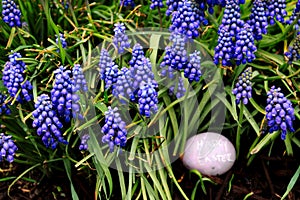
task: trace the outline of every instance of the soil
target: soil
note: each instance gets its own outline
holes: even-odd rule
[[[241,159],[237,161],[232,169],[223,175],[219,176],[208,177],[215,183],[205,182],[206,195],[202,190],[200,184],[198,186],[195,199],[214,200],[230,200],[243,199],[248,195],[248,199],[267,200],[275,200],[280,199],[285,192],[288,184],[298,167],[300,162],[297,156],[292,157],[282,156],[267,156],[267,152],[265,152],[255,158],[249,166],[246,165],[246,159]],[[70,189],[70,183],[65,172],[59,172],[46,178],[41,171],[33,170],[26,175],[31,179],[21,179],[14,184],[11,188],[9,196],[7,190],[13,179],[8,180],[0,183],[0,199],[27,200],[27,199],[46,200],[60,199],[65,200],[72,199]],[[183,165],[180,159],[172,164],[176,177],[186,194],[190,197],[194,188],[196,183],[200,179],[195,174],[191,174]],[[79,196],[80,200],[90,199],[94,199],[94,186],[90,188],[90,184],[86,182],[86,175],[80,174],[74,170],[72,178],[75,189]],[[24,171],[24,165],[0,163],[0,178],[9,177],[16,177]],[[300,180],[298,180],[293,189],[285,199],[296,200],[300,199]],[[183,199],[178,191],[174,189],[174,200],[178,200]],[[113,199],[117,198],[120,195],[114,195]]]
[[[244,199],[249,194],[249,199],[266,200],[280,199],[285,192],[288,184],[292,176],[293,176],[299,165],[299,159],[298,161],[294,158],[289,158],[269,157],[261,156],[248,167],[246,167],[240,163],[236,163],[234,167],[228,172],[220,176],[203,176],[211,179],[216,184],[205,182],[206,194],[203,191],[199,184],[195,199],[226,200]],[[181,185],[185,185],[186,190],[191,194],[195,186],[195,184],[199,179],[196,175],[192,174],[190,177],[189,173],[182,174],[181,172]],[[299,179],[286,199],[291,200],[300,200],[300,181]],[[177,163],[181,165],[181,162]]]

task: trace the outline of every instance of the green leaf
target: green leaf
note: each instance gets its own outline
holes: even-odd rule
[[[72,199],[75,200],[79,200],[79,198],[76,192],[72,182],[71,173],[71,165],[70,160],[66,159],[63,159],[64,164],[67,175],[70,182],[71,191]]]
[[[245,117],[251,125],[258,137],[259,135],[260,137],[260,129],[257,123],[254,119],[255,114],[256,116],[257,111],[255,111],[251,113],[248,110],[244,105],[244,108],[243,113]]]
[[[250,154],[255,154],[257,153],[268,144],[272,141],[273,141],[277,138],[280,133],[281,132],[277,131],[276,132],[271,134],[267,134],[255,147],[251,150]]]
[[[292,189],[296,183],[299,177],[300,173],[300,165],[299,165],[297,170],[291,179],[287,187],[287,189],[283,196],[282,195],[281,200],[284,200]]]
[[[223,103],[229,111],[233,117],[236,122],[238,122],[238,118],[237,114],[236,109],[233,108],[226,98],[225,95],[223,95],[219,93],[218,93],[216,94],[215,94],[218,99],[223,102]]]

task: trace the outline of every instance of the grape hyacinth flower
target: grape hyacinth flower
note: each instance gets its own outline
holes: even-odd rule
[[[288,51],[284,53],[286,54],[285,55],[288,59],[288,63],[291,64],[292,64],[293,61],[296,61],[300,59],[300,35],[297,35],[297,36],[294,41],[293,44],[293,45],[288,47]]]
[[[103,127],[102,126],[102,131],[105,135],[101,138],[103,143],[108,143],[110,150],[110,152],[113,152],[115,146],[125,147],[127,140],[127,136],[126,123],[122,120],[117,107],[113,108],[113,109],[109,106],[107,111],[105,113],[105,123]]]
[[[105,85],[105,89],[109,89],[111,86],[113,89],[115,82],[116,84],[119,74],[119,72],[118,65],[114,63],[116,62],[112,62],[108,64],[105,71],[105,80],[104,78]]]
[[[216,47],[215,48],[214,63],[217,64],[221,64],[224,66],[231,66],[233,65],[232,61],[235,57],[234,50],[236,38],[239,32],[240,32],[244,25],[244,21],[239,18],[241,17],[239,3],[245,3],[241,1],[231,0],[226,0],[226,3],[224,12],[221,25],[219,26],[218,33],[218,43]]]
[[[160,8],[164,7],[163,1],[161,0],[151,0],[150,10],[151,8],[152,10],[156,8],[156,7]]]
[[[232,37],[236,37],[237,34],[244,25],[244,21],[240,19],[241,16],[240,11],[240,7],[236,0],[227,0],[225,8],[224,13],[222,20],[222,24],[220,25],[219,30],[221,30],[224,26],[228,26],[228,30],[226,31],[230,32],[230,36]]]
[[[69,2],[66,2],[62,1],[61,4],[64,8],[65,10],[69,10],[68,9],[70,5],[69,4]]]
[[[178,4],[182,4],[182,0],[166,0],[167,9],[166,11],[166,15],[169,16],[171,15],[173,11],[177,11],[178,5]]]
[[[74,87],[73,92],[79,91],[80,90],[84,92],[87,92],[88,90],[87,83],[81,67],[79,64],[74,64],[74,66],[72,70],[73,79],[73,83]]]
[[[269,23],[272,25],[276,23],[275,22],[274,18],[278,21],[282,23],[284,23],[284,18],[287,14],[286,9],[285,11],[286,5],[286,1],[284,0],[268,0],[267,2],[266,0],[267,6],[269,19]]]
[[[2,11],[3,21],[6,23],[11,27],[20,27],[22,26],[21,19],[21,13],[19,9],[15,3],[14,0],[2,0]]]
[[[229,29],[229,25],[221,27],[220,28],[218,31],[218,35],[219,35],[218,39],[218,43],[216,47],[215,46],[214,62],[216,65],[221,63],[224,66],[231,66],[233,65],[231,61],[233,58],[234,60],[234,47],[235,45],[230,34]]]
[[[286,20],[286,23],[290,25],[291,24],[299,17],[300,13],[300,1],[298,0],[296,5],[295,9],[294,9],[292,14],[288,20]],[[298,31],[297,34],[298,36],[300,32],[299,30],[298,32],[300,24],[300,20],[299,18],[297,22],[294,26],[294,29]]]
[[[70,76],[71,71],[70,70],[66,70],[65,67],[61,66],[56,70],[54,71],[55,77],[53,88],[51,91],[51,98],[54,110],[57,111],[58,116],[63,120],[68,123],[71,119],[71,117],[75,118],[82,119],[82,115],[80,113],[80,107],[78,103],[79,99],[79,98],[78,94],[74,93],[73,92],[73,84],[71,79]]]
[[[79,150],[84,151],[88,149],[88,145],[87,142],[90,138],[90,135],[89,134],[85,134],[80,138],[81,140],[81,142],[79,146]]]
[[[152,71],[152,65],[149,58],[144,57],[141,61],[137,61],[137,62],[134,68],[130,68],[133,78],[133,82],[132,86],[135,91],[139,89],[142,82],[147,82],[150,80],[154,80],[154,75]]]
[[[249,63],[253,61],[256,57],[254,53],[257,49],[254,43],[254,39],[252,31],[249,25],[248,26],[247,22],[237,35],[236,40],[235,53],[236,63],[237,65]]]
[[[166,52],[165,56],[164,56],[163,60],[160,65],[161,70],[160,72],[161,76],[166,77],[170,79],[173,79],[175,76],[176,70],[171,67],[171,61],[172,61],[170,57],[171,55],[171,50],[172,50],[170,46],[167,46],[165,50]]]
[[[227,2],[228,4],[227,0],[214,0],[216,1],[216,4],[222,6],[220,7],[225,7],[226,5]],[[238,4],[244,4],[245,2],[245,0],[236,0]],[[215,1],[213,0],[211,0],[213,1]]]
[[[295,19],[299,16],[300,12],[300,1],[298,0],[296,4],[295,10],[294,8],[292,15],[289,17],[290,18],[286,20],[287,25],[288,24],[292,24],[294,20],[297,20]]]
[[[134,0],[120,0],[120,6],[124,6],[125,7],[129,6],[134,7],[135,5]]]
[[[8,135],[9,136],[4,135],[4,133],[0,133],[0,161],[1,163],[4,159],[5,158],[8,162],[12,163],[14,161],[14,157],[15,153],[18,149],[13,140],[12,141],[12,136]]]
[[[190,58],[188,63],[185,69],[184,70],[184,75],[189,81],[190,82],[194,81],[198,82],[200,80],[201,72],[200,68],[201,64],[200,62],[201,62],[200,52],[196,50],[194,53],[190,54],[189,58]]]
[[[135,65],[138,60],[140,61],[143,60],[141,59],[145,57],[144,53],[143,48],[139,43],[136,43],[133,48],[132,51],[132,57],[130,61],[129,60],[129,64],[131,67],[135,67]]]
[[[208,23],[204,16],[204,11],[199,9],[198,7],[198,3],[190,1],[191,0],[184,0],[183,3],[179,3],[177,8],[178,10],[173,13],[172,16],[172,23],[169,29],[170,29],[171,32],[177,31],[177,32],[186,36],[189,38],[195,38],[199,36],[199,34],[198,30],[202,22],[205,26]]]
[[[172,80],[171,80],[173,84],[170,86],[169,91],[169,95],[175,94],[176,98],[178,98],[178,99],[184,96],[186,91],[186,90],[184,86],[184,81],[182,77],[180,76],[177,77]]]
[[[134,99],[135,99],[134,94],[134,90],[132,86],[133,80],[132,74],[130,70],[128,68],[124,67],[123,67],[117,79],[117,81],[114,85],[113,89],[112,90],[112,94],[119,99],[121,103],[126,104],[126,100],[122,99],[124,98],[129,100]]]
[[[172,32],[170,36],[170,39],[172,42],[171,48],[166,53],[166,59],[169,59],[170,65],[173,69],[178,70],[180,70],[185,69],[188,62],[187,49],[186,51],[187,38],[183,35],[176,32]]]
[[[5,101],[7,98],[4,94],[0,93],[0,115],[4,114],[6,115],[10,115],[11,113],[11,111],[5,102]]]
[[[62,48],[66,49],[65,48],[67,47],[67,43],[63,34],[59,33],[59,38],[57,35],[56,37],[56,44],[59,44],[59,40],[61,42]],[[59,52],[59,49],[57,49],[57,52]]]
[[[181,98],[185,94],[186,90],[184,86],[182,77],[180,77],[180,72],[177,71],[170,66],[170,63],[171,61],[168,55],[171,55],[167,52],[171,50],[171,47],[169,46],[165,48],[167,53],[166,53],[164,58],[160,65],[161,70],[160,72],[160,76],[165,78],[164,85],[167,85],[171,83],[169,90],[169,93],[170,95],[175,94],[175,95],[177,98]]]
[[[219,2],[217,1],[219,0],[209,0],[205,2],[206,1],[200,0],[202,1],[198,1],[200,5],[200,8],[207,8],[208,12],[211,14],[215,13],[214,12],[214,7],[216,4],[217,6]]]
[[[59,119],[57,115],[56,111],[55,111],[50,98],[47,94],[43,94],[39,96],[38,95],[37,101],[35,104],[35,109],[32,114],[34,118],[32,125],[35,128],[37,128],[37,135],[41,136],[44,144],[47,148],[52,147],[50,148],[54,149],[57,147],[58,142],[62,143],[63,144],[68,144],[68,143],[63,137],[61,131],[63,125]]]
[[[253,2],[253,6],[251,10],[250,19],[248,22],[249,26],[250,25],[253,32],[253,35],[254,39],[259,40],[263,39],[262,38],[262,34],[267,34],[267,29],[268,23],[267,12],[265,11],[265,7],[263,2],[261,1],[263,0],[256,0]]]
[[[110,63],[112,63],[112,59],[109,54],[107,50],[106,49],[102,49],[100,53],[99,66],[100,71],[99,75],[100,73],[100,78],[101,80],[105,80],[105,73],[107,66],[109,66]]]
[[[286,135],[287,131],[293,132],[295,131],[293,127],[293,120],[295,120],[294,111],[292,104],[284,95],[281,91],[281,88],[275,88],[275,86],[272,86],[270,90],[268,91],[267,96],[267,105],[265,109],[266,113],[266,118],[268,123],[269,131],[271,134],[272,132],[281,130],[281,139],[284,140],[286,139]]]
[[[138,92],[138,102],[140,114],[150,118],[151,114],[155,114],[157,112],[158,108],[157,103],[158,105],[158,94],[156,90],[156,89],[158,86],[156,82],[154,81],[151,81],[147,82],[143,82]]]
[[[8,56],[10,61],[6,62],[6,63],[3,70],[3,74],[2,78],[4,86],[8,89],[8,92],[10,96],[16,98],[16,99],[19,103],[23,103],[24,100],[28,102],[32,100],[32,87],[31,83],[27,80],[25,82],[24,73],[25,69],[26,71],[26,66],[24,62],[18,59],[22,58],[22,57],[20,53],[14,53]]]
[[[113,26],[115,26],[114,31],[113,43],[117,49],[119,54],[125,53],[124,52],[126,48],[130,48],[130,45],[128,37],[125,32],[125,28],[126,29],[123,23],[117,23]]]
[[[238,77],[238,80],[236,84],[235,83],[235,87],[232,91],[232,92],[236,97],[236,103],[239,104],[241,100],[244,105],[248,104],[249,100],[252,96],[252,85],[251,81],[252,73],[252,69],[253,68],[249,67]]]

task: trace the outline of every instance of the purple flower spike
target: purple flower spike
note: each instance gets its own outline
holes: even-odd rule
[[[287,99],[281,91],[281,88],[275,88],[275,86],[272,86],[270,90],[267,94],[267,105],[265,109],[266,113],[266,118],[268,123],[269,131],[271,134],[275,131],[281,131],[281,140],[285,140],[288,129],[291,133],[295,131],[293,127],[293,120],[295,120],[294,109],[291,102]]]
[[[238,80],[236,84],[235,83],[235,87],[232,91],[232,92],[236,97],[236,103],[239,104],[241,100],[244,105],[248,104],[249,100],[252,96],[252,82],[251,84],[252,69],[253,68],[249,67],[238,77]]]
[[[41,94],[43,95],[38,96],[37,102],[35,104],[35,109],[32,114],[34,118],[32,125],[35,128],[37,128],[37,134],[41,137],[44,144],[47,148],[50,147],[54,150],[57,146],[59,142],[63,144],[68,144],[68,142],[64,139],[62,135],[61,130],[63,126],[52,104],[51,100],[49,96],[45,94]]]
[[[15,153],[18,149],[14,142],[11,138],[13,137],[11,136],[7,136],[3,134],[5,133],[0,133],[0,162],[1,162],[5,159],[10,163],[14,161],[14,157]]]
[[[114,146],[124,147],[126,144],[127,140],[127,136],[126,123],[122,120],[117,107],[113,109],[109,106],[107,111],[105,113],[105,123],[103,127],[102,128],[102,133],[103,131],[104,135],[102,138],[102,142],[108,144],[110,149],[110,152],[113,152],[114,148]]]

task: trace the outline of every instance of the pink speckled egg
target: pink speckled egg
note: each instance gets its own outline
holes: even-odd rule
[[[233,165],[235,161],[236,157],[236,153],[235,149],[233,145],[227,138],[220,134],[211,132],[205,132],[207,133],[202,133],[189,138],[186,144],[184,153],[183,158],[183,162],[185,166],[189,169],[195,169],[203,174],[208,175],[219,175],[223,174],[229,170]]]

